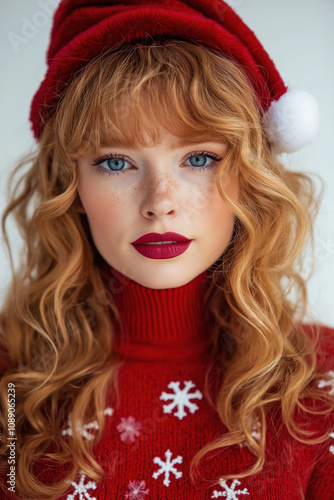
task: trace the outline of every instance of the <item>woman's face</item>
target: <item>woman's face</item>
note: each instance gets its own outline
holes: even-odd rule
[[[90,151],[78,159],[78,191],[83,209],[87,216],[93,240],[99,252],[107,263],[119,272],[142,285],[155,289],[174,288],[188,283],[211,266],[222,254],[231,240],[234,224],[234,215],[220,197],[215,181],[219,161],[227,152],[227,144],[210,142],[181,147],[176,137],[162,129],[162,143],[158,147],[139,149],[141,150],[109,147],[101,150],[98,158],[91,156]],[[145,244],[134,246],[134,242],[148,233],[162,234],[173,231],[191,241],[183,244]],[[230,178],[224,187],[234,199],[239,193],[235,178]],[[124,158],[105,159],[97,166],[92,165],[95,161],[112,154],[124,156]],[[176,241],[175,237],[167,237],[167,241]]]

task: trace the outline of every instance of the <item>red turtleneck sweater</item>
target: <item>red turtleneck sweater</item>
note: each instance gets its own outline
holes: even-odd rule
[[[208,327],[204,320],[203,296],[207,273],[203,273],[186,285],[173,289],[155,290],[142,286],[108,267],[103,278],[111,284],[124,329],[117,331],[116,351],[124,361],[119,373],[120,405],[117,409],[111,396],[107,402],[105,412],[106,429],[103,438],[94,448],[94,455],[107,474],[106,479],[99,484],[83,474],[79,475],[62,498],[64,500],[165,500],[207,500],[213,498],[267,500],[298,499],[327,500],[334,499],[332,482],[334,471],[334,434],[322,445],[305,445],[293,439],[281,424],[278,411],[267,417],[266,447],[266,465],[259,474],[240,479],[221,480],[219,485],[209,487],[205,479],[213,479],[244,471],[256,461],[247,445],[229,447],[216,456],[206,455],[199,468],[201,478],[193,485],[189,477],[189,467],[192,457],[206,443],[228,431],[204,396],[204,377],[210,360],[208,334]],[[90,439],[96,428],[96,423],[92,422],[82,429],[83,439]],[[332,383],[325,381],[321,384],[325,391],[334,391],[334,371],[331,371]],[[312,418],[310,428],[324,428],[321,418]],[[71,420],[62,433],[71,442]],[[324,327],[324,338],[334,336],[334,328]],[[334,363],[329,354],[327,371],[334,370]],[[44,470],[43,475],[49,485],[52,479]],[[111,458],[117,462],[111,471]]]

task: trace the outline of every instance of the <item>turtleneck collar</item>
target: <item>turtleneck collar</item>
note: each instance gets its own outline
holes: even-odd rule
[[[208,327],[204,297],[207,283],[207,270],[188,283],[180,287],[167,289],[152,289],[141,285],[117,271],[108,265],[104,265],[101,272],[102,277],[113,297],[120,316],[120,324],[116,321],[115,328],[115,350],[121,359],[129,359],[139,361],[183,361],[196,359],[209,349],[210,342],[210,331]]]

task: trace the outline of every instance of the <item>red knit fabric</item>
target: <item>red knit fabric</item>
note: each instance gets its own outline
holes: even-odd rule
[[[102,440],[94,448],[94,455],[108,475],[99,484],[83,474],[79,475],[62,498],[68,500],[95,500],[117,499],[140,500],[201,500],[217,498],[265,500],[300,499],[329,500],[334,498],[331,481],[334,473],[334,442],[333,435],[322,445],[305,445],[293,439],[282,425],[279,411],[271,412],[267,418],[266,447],[266,465],[260,473],[244,479],[221,481],[221,485],[209,486],[205,479],[212,479],[246,470],[256,461],[248,446],[234,445],[215,456],[208,454],[200,467],[201,478],[193,485],[189,477],[189,465],[194,454],[206,443],[228,431],[204,397],[204,376],[210,360],[209,349],[209,322],[205,313],[203,295],[206,285],[206,271],[187,284],[175,289],[155,290],[142,286],[110,268],[102,273],[120,311],[122,327],[117,326],[117,351],[124,361],[119,375],[120,403],[118,408],[111,394],[107,401],[105,413],[106,428]],[[313,430],[328,429],[324,418],[312,416],[306,427]],[[39,478],[49,484],[59,478],[59,473],[45,468]],[[96,425],[92,422],[82,430],[83,438],[88,440],[95,431]],[[334,340],[334,328],[324,327],[324,343]],[[321,359],[321,363],[328,363],[328,369],[334,369],[333,354],[329,349],[327,358]],[[65,437],[71,442],[71,423],[62,430]],[[323,383],[324,391],[334,390],[333,383]]]

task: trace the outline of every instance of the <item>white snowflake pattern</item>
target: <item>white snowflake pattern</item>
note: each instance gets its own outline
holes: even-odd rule
[[[96,500],[96,497],[91,497],[88,491],[86,491],[90,489],[95,490],[96,488],[96,484],[94,481],[90,481],[85,484],[84,483],[86,477],[83,471],[80,471],[80,475],[81,473],[79,484],[74,482],[72,482],[72,486],[74,487],[74,493],[72,494],[68,494],[66,498],[66,500],[73,500],[77,498],[79,500]]]
[[[329,376],[329,380],[324,379],[319,381],[318,387],[321,388],[327,387],[331,387],[331,389],[329,393],[330,395],[334,395],[334,371],[330,371],[326,374]]]
[[[180,381],[175,382],[170,382],[167,387],[171,389],[175,392],[173,394],[164,392],[161,393],[160,398],[162,401],[172,400],[172,403],[163,406],[164,413],[172,413],[173,408],[177,407],[177,411],[173,415],[177,417],[181,420],[188,414],[184,410],[185,406],[188,408],[190,413],[193,414],[200,408],[196,404],[191,402],[190,400],[195,398],[198,399],[202,399],[202,393],[198,390],[194,391],[196,392],[189,393],[190,389],[195,387],[195,384],[191,381],[184,381],[184,389],[180,391]]]
[[[93,421],[83,426],[78,425],[78,429],[81,433],[84,438],[88,440],[92,440],[94,438],[94,434],[90,433],[92,432],[87,432],[93,429],[98,430],[99,428],[98,423],[97,421]],[[68,417],[68,428],[62,431],[62,435],[68,435],[72,436],[72,432],[71,413],[70,413]],[[106,415],[111,416],[113,413],[113,409],[111,408],[106,408],[103,413]]]
[[[121,417],[121,423],[117,425],[117,429],[120,434],[120,438],[122,442],[129,442],[133,443],[138,436],[141,434],[142,424],[138,421],[132,416],[127,417]]]
[[[334,445],[330,445],[329,450],[334,456]],[[334,432],[329,435],[329,436],[334,439]]]
[[[144,497],[145,496],[149,494],[149,489],[145,489],[146,485],[144,480],[142,481],[130,481],[128,487],[129,491],[125,494],[125,498],[131,500],[145,500]]]
[[[152,474],[153,478],[156,479],[158,478],[160,474],[164,473],[165,475],[163,482],[164,485],[168,487],[170,483],[169,474],[173,473],[176,479],[179,479],[183,473],[177,470],[174,466],[174,464],[181,464],[183,460],[182,456],[178,456],[171,461],[172,452],[168,449],[165,453],[166,460],[165,462],[159,457],[155,457],[153,460],[154,463],[160,465],[160,469]]]
[[[239,490],[235,490],[236,486],[238,486],[242,483],[236,479],[234,480],[229,488],[225,480],[220,479],[219,482],[221,487],[224,488],[224,491],[220,491],[214,490],[213,494],[212,494],[211,498],[225,497],[230,500],[238,500],[238,496],[236,495],[249,495],[247,488],[242,489],[244,490],[237,489]]]
[[[251,435],[256,441],[260,441],[261,435],[261,434],[260,430],[262,426],[260,421],[258,418],[252,429]],[[239,446],[242,447],[247,446],[247,445],[246,441],[245,443],[240,443]],[[245,437],[244,433],[243,436],[244,437]]]

